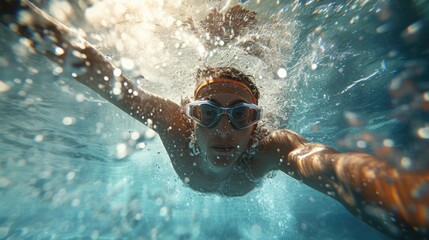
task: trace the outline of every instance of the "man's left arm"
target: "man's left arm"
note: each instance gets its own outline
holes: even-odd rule
[[[334,198],[344,205],[350,212],[376,228],[395,238],[429,238],[429,170],[413,171],[401,171],[390,165],[385,161],[363,153],[342,153],[334,149],[321,144],[307,142],[300,135],[288,130],[278,130],[267,138],[271,154],[270,158],[276,162],[276,168],[297,179],[309,186]]]

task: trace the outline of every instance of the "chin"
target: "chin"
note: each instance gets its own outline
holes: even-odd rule
[[[217,169],[219,170],[226,169],[230,168],[236,163],[238,156],[237,154],[212,154],[208,159],[210,166],[211,164],[210,168],[213,168],[213,170]]]

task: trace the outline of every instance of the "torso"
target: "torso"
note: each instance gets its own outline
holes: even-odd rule
[[[257,177],[253,175],[253,171],[250,164],[246,166],[236,166],[232,174],[227,178],[223,180],[219,181],[210,181],[210,177],[208,177],[196,171],[191,172],[185,176],[182,173],[182,179],[186,185],[195,190],[200,192],[207,193],[214,193],[226,196],[241,196],[246,194],[254,189],[261,181],[263,177]],[[253,157],[252,159],[246,159],[250,162],[256,161]]]

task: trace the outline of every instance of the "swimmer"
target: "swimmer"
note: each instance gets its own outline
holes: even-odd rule
[[[260,94],[251,77],[231,67],[207,67],[197,72],[194,100],[184,107],[169,100],[152,94],[137,86],[109,62],[107,58],[84,40],[77,37],[72,31],[60,24],[33,5],[25,1],[21,5],[7,0],[0,21],[18,34],[26,38],[28,45],[37,52],[47,56],[56,63],[71,65],[77,70],[73,77],[134,118],[154,129],[159,135],[166,149],[176,173],[185,184],[196,191],[233,197],[244,195],[253,190],[264,176],[271,171],[280,171],[337,200],[353,214],[382,232],[399,239],[420,239],[429,237],[429,197],[428,192],[429,174],[427,170],[409,172],[396,169],[384,161],[363,153],[343,153],[322,144],[309,142],[297,133],[286,129],[280,129],[273,131],[264,131],[258,124],[264,113],[258,102]],[[15,16],[18,11],[31,15],[32,21],[18,22]],[[58,55],[50,51],[56,47],[63,49]],[[47,49],[47,44],[53,44]]]

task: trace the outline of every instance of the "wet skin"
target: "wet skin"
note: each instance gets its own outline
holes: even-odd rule
[[[38,53],[46,56],[58,64],[68,64],[76,68],[76,73],[73,77],[128,114],[145,124],[151,120],[165,147],[176,172],[186,185],[200,192],[221,194],[228,196],[241,196],[251,191],[256,185],[249,178],[233,170],[250,138],[254,127],[242,130],[234,129],[225,115],[214,128],[204,128],[193,123],[185,114],[182,107],[172,101],[150,93],[136,85],[124,75],[113,76],[115,67],[98,51],[74,32],[56,21],[32,5],[26,7],[17,1],[7,2],[14,11],[6,10],[0,14],[1,23],[16,33],[27,38],[28,46]],[[247,162],[249,174],[257,178],[261,178],[270,171],[279,170],[311,187],[332,197],[345,206],[350,212],[374,227],[395,238],[402,239],[429,239],[429,217],[427,213],[429,208],[429,170],[404,171],[391,166],[388,162],[363,153],[342,153],[322,144],[308,142],[300,135],[290,130],[280,129],[270,133],[260,140],[256,154]],[[214,85],[209,89],[202,90],[196,98],[212,100],[223,106],[229,106],[239,101],[249,102],[249,96],[229,85],[223,87]],[[197,156],[190,156],[189,142],[193,132],[203,153]],[[18,9],[26,11],[32,16],[33,22],[21,24],[13,14]],[[57,47],[63,48],[64,53],[56,54],[51,51]],[[111,92],[115,88],[122,93],[118,95]],[[51,44],[47,49],[42,47]]]

